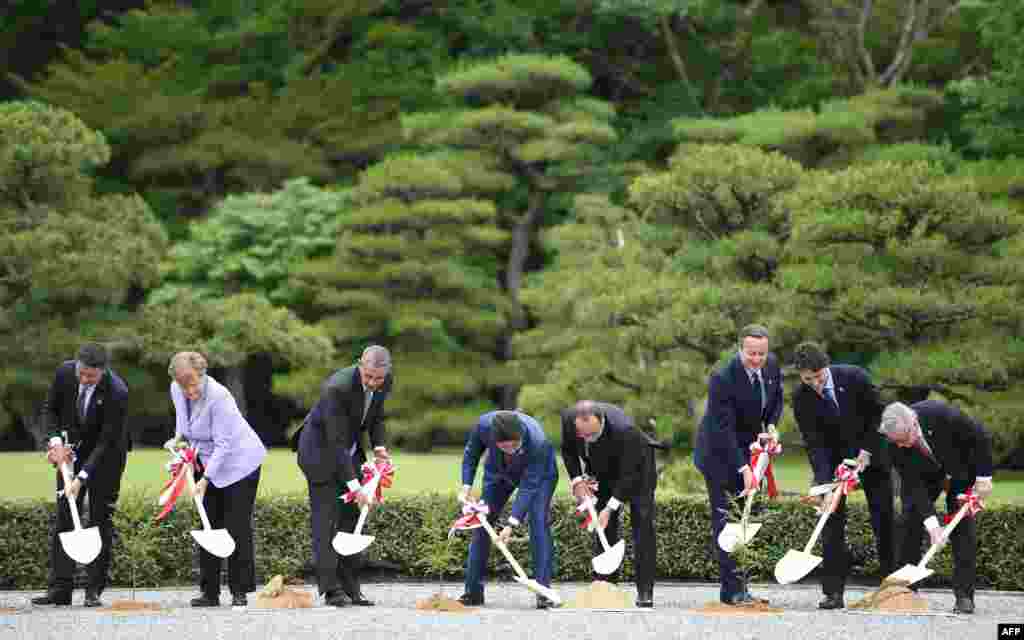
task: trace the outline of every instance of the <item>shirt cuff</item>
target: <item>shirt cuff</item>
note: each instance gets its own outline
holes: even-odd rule
[[[975,481],[987,481],[991,482],[992,480],[992,476],[977,476]]]
[[[924,521],[924,525],[927,530],[931,531],[940,527],[937,517],[933,515],[928,518]]]
[[[351,491],[358,491],[361,487],[361,485],[357,479],[352,479],[345,484]]]
[[[508,525],[512,527],[519,526],[520,522],[517,518],[513,517],[510,516],[507,521]]]
[[[750,468],[749,464],[746,464],[744,465],[738,469],[738,473],[742,473],[746,470],[750,469]]]
[[[48,444],[48,449],[63,444],[63,439],[59,436],[54,436],[49,439]]]
[[[583,481],[583,476],[581,475],[582,476],[577,476],[570,481],[570,488],[574,488],[578,483]]]
[[[87,481],[89,477],[89,475],[84,469],[79,471],[77,475],[77,477],[83,481]]]
[[[381,452],[386,452],[386,447],[382,445],[378,446],[373,447],[373,451],[376,452],[380,451]]]
[[[621,502],[615,497],[611,497],[608,502],[605,508],[613,511],[617,511],[621,506]]]

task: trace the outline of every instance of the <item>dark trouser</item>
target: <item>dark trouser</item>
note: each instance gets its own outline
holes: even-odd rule
[[[950,535],[953,559],[953,588],[955,596],[973,598],[975,589],[976,573],[977,523],[973,517],[964,517]],[[926,516],[908,508],[910,502],[904,495],[903,500],[904,531],[901,555],[901,564],[917,564],[922,556],[922,546],[927,537],[923,522]],[[956,496],[966,490],[968,484],[954,481],[946,495],[947,512],[954,515],[959,508]],[[929,499],[933,502],[944,489],[945,479],[935,475],[926,484],[929,494]]]
[[[361,589],[357,572],[362,565],[362,554],[343,556],[337,554],[332,545],[333,538],[338,531],[353,532],[360,510],[355,503],[347,504],[340,500],[338,483],[334,480],[321,483],[308,482],[310,505],[310,518],[313,562],[317,576],[319,593],[333,595],[341,587],[348,595],[356,595]]]
[[[880,567],[882,577],[889,575],[895,568],[894,519],[892,478],[889,469],[869,467],[859,476],[867,499]],[[822,532],[823,556],[821,583],[823,593],[841,595],[844,591],[850,563],[845,533],[847,521],[846,499],[844,497],[836,512],[829,517]]]
[[[553,538],[550,529],[550,506],[557,482],[557,475],[549,480],[544,481],[539,492],[528,509],[526,519],[529,529],[530,550],[532,563],[533,577],[541,585],[550,586],[554,571],[555,558]],[[473,530],[466,567],[465,592],[473,594],[483,594],[487,570],[487,564],[492,542],[488,533],[481,527]],[[503,482],[494,482],[485,476],[482,500],[489,508],[488,521],[494,525],[515,488]]]
[[[84,498],[88,493],[88,525],[83,521],[83,527],[98,526],[103,547],[96,559],[86,567],[88,579],[87,588],[99,594],[103,591],[108,581],[113,535],[112,517],[115,510],[126,459],[126,452],[118,451],[106,455],[77,497],[79,514],[84,519]],[[70,593],[73,589],[75,563],[65,552],[60,542],[58,533],[73,530],[74,526],[67,500],[62,497],[58,502],[55,521],[50,540],[50,557],[49,588],[51,592]],[[62,476],[58,469],[56,486],[58,491],[63,490],[64,484]],[[81,470],[81,462],[77,462],[74,470],[76,474]]]
[[[638,593],[651,593],[655,582],[656,568],[655,503],[654,496],[656,485],[656,471],[650,475],[650,485],[643,492],[628,499],[630,509],[633,544],[635,579]],[[620,522],[623,506],[611,512],[605,533],[609,545],[615,545],[620,539]],[[597,497],[597,510],[603,509],[609,500],[612,481],[598,476],[599,490]],[[594,579],[617,582],[619,571],[607,576],[594,575]],[[595,533],[594,540],[594,553],[599,554],[605,551]]]
[[[705,478],[711,510],[711,528],[712,536],[711,543],[717,556],[719,566],[720,588],[720,601],[729,602],[733,596],[746,590],[746,585],[732,556],[720,548],[718,541],[719,535],[726,525],[730,504],[730,499],[738,496],[742,489],[742,477],[738,472],[725,479],[710,476],[705,473]]]
[[[210,482],[202,500],[213,529],[225,528],[237,544],[233,554],[227,558],[229,587],[232,595],[243,595],[255,589],[255,558],[253,534],[253,512],[261,469],[258,468],[249,475],[228,486],[217,488]],[[200,546],[200,588],[202,593],[213,598],[220,597],[222,559],[208,552]]]

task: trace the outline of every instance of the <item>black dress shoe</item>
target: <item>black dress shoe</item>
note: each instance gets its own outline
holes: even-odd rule
[[[245,593],[241,594],[232,594],[232,607],[247,607],[247,597]]]
[[[325,594],[324,598],[324,602],[326,605],[340,608],[345,606],[348,604],[348,600],[344,593],[340,591]]]
[[[100,599],[98,591],[87,590],[85,597],[84,604],[85,607],[101,607],[103,603]]]
[[[638,596],[636,602],[636,606],[639,608],[654,608],[653,591],[651,590],[638,591]]]
[[[466,606],[484,606],[484,597],[483,593],[463,593],[458,599],[459,602]]]
[[[723,601],[724,604],[732,606],[741,606],[766,605],[770,602],[767,599],[755,597],[748,592],[740,592]]]
[[[973,600],[973,598],[965,596],[956,597],[955,605],[953,609],[953,613],[962,614],[973,614],[975,610],[975,606]]]
[[[31,603],[34,605],[47,605],[70,606],[71,602],[71,593],[56,592],[50,591],[43,595],[31,599]]]
[[[346,594],[353,605],[360,606],[374,606],[375,602],[365,597],[361,591],[354,594]]]
[[[219,596],[214,596],[206,594],[193,598],[190,602],[191,607],[199,608],[206,607],[218,607],[220,604]]]
[[[553,602],[553,601],[544,596],[538,595],[536,598],[536,609],[540,610],[544,610],[558,606]]]
[[[844,608],[844,600],[842,594],[825,594],[825,597],[818,603],[818,608],[824,610],[832,610]]]

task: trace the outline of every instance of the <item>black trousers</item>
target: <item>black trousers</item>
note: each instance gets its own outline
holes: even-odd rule
[[[977,523],[974,517],[964,517],[950,535],[953,559],[953,589],[956,597],[974,597],[976,579]],[[900,558],[901,564],[916,564],[922,558],[922,549],[928,537],[923,525],[925,515],[910,508],[910,501],[903,495],[904,534]],[[946,497],[947,512],[954,515],[959,508],[956,496],[966,490],[968,483],[960,482],[952,482]],[[928,478],[926,484],[932,503],[945,489],[945,478],[937,474]]]
[[[360,508],[354,503],[345,503],[339,499],[339,488],[337,482],[308,483],[310,504],[310,519],[313,562],[317,575],[318,589],[321,594],[331,594],[340,588],[350,595],[355,595],[361,591],[358,573],[364,562],[364,553],[347,556],[342,556],[335,551],[332,545],[333,538],[338,531],[352,532],[358,519]]]
[[[655,499],[657,476],[653,453],[649,456],[645,487],[630,497],[620,508],[610,513],[608,524],[605,532],[609,545],[613,545],[621,539],[620,530],[621,513],[627,503],[630,509],[633,543],[635,582],[639,593],[652,593],[655,580],[656,570]],[[615,479],[596,475],[599,485],[596,508],[600,510],[606,505],[611,496],[611,490]],[[607,576],[594,575],[594,579],[606,580],[610,582],[618,582],[619,571]],[[604,551],[595,532],[593,543],[595,555]]]
[[[225,528],[236,542],[236,548],[233,554],[227,558],[229,587],[232,594],[241,595],[255,590],[256,582],[253,531],[253,513],[261,469],[259,467],[249,475],[230,485],[218,489],[210,482],[204,495],[203,503],[213,529]],[[206,595],[216,599],[220,595],[222,559],[199,547],[200,561],[200,590]]]
[[[871,523],[879,560],[881,577],[887,576],[895,570],[893,487],[890,470],[868,466],[859,477],[868,503]],[[846,501],[844,497],[836,511],[829,517],[822,532],[823,556],[821,579],[822,592],[826,594],[843,594],[849,572],[850,561],[846,538],[847,512]]]
[[[733,557],[719,546],[718,539],[727,522],[730,500],[738,496],[743,487],[740,474],[735,473],[726,478],[704,474],[711,510],[711,536],[712,554],[718,559],[720,583],[720,601],[729,602],[731,598],[747,589],[745,582],[739,573],[737,565]]]
[[[88,580],[87,588],[101,594],[108,582],[113,536],[112,516],[115,510],[126,460],[126,451],[107,454],[77,497],[78,511],[83,520],[88,516],[88,524],[82,522],[83,526],[98,526],[103,547],[96,559],[86,567]],[[50,591],[68,593],[73,590],[75,563],[65,552],[59,540],[59,533],[73,530],[74,526],[67,499],[62,497],[58,501],[55,520],[51,531],[49,556],[50,566],[48,581]],[[63,476],[58,469],[56,483],[58,492],[64,489]],[[81,470],[81,460],[75,464],[75,473]],[[88,511],[83,510],[86,494],[88,498]]]

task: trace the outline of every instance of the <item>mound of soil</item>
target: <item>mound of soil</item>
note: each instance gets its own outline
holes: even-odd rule
[[[131,612],[160,611],[161,607],[158,603],[133,600],[122,600],[114,600],[110,605],[100,609],[112,612]]]
[[[428,598],[416,601],[416,610],[463,613],[468,613],[472,610],[457,600],[439,593],[432,595]]]
[[[727,605],[720,602],[712,602],[704,605],[695,611],[696,613],[718,615],[782,614],[784,610],[776,607],[772,607],[768,604],[757,602],[741,605]]]
[[[901,586],[887,586],[868,594],[862,599],[849,605],[850,609],[902,612],[917,612],[929,610],[929,605],[927,601],[908,588]]]
[[[561,608],[576,609],[636,609],[633,594],[620,589],[607,581],[594,581],[590,586],[582,590],[573,598],[563,604]]]
[[[253,608],[261,609],[282,609],[313,608],[314,604],[313,594],[310,592],[297,590],[285,587],[276,595],[272,596],[259,593],[254,600]]]

